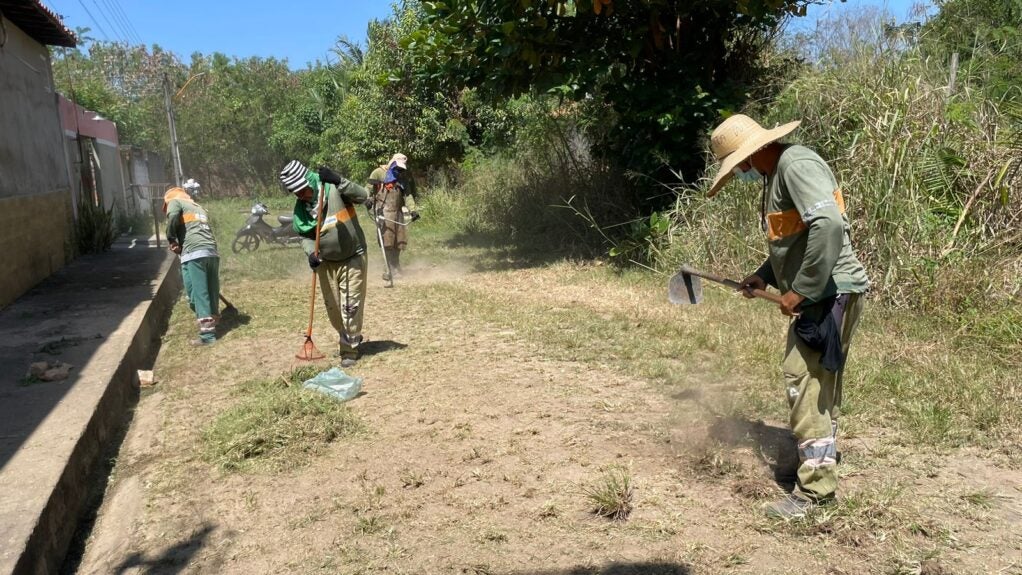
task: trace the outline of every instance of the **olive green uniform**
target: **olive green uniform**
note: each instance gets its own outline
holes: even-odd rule
[[[366,241],[356,215],[355,205],[365,203],[368,193],[363,187],[345,179],[339,186],[325,183],[324,214],[320,235],[319,257],[322,262],[316,269],[329,319],[340,338],[339,351],[342,356],[355,358],[361,340],[366,286],[365,280],[367,269]],[[315,230],[317,218],[318,195],[310,201],[295,200],[293,228],[303,237],[302,245],[307,255],[315,251]],[[319,193],[320,181],[317,172],[309,171],[305,178],[312,189]]]
[[[400,225],[408,223],[403,208],[414,211],[416,207],[411,185],[405,186],[399,185],[398,182],[384,183],[388,169],[387,165],[381,165],[372,172],[369,177],[369,182],[372,193],[372,199],[371,210],[376,224],[380,229],[386,258],[393,270],[400,271],[400,252],[406,249],[408,240],[407,225]]]
[[[186,295],[191,309],[196,314],[199,327],[200,339],[207,344],[215,341],[216,324],[219,317],[219,259],[216,242],[205,210],[194,201],[179,198],[170,200],[167,204],[167,221],[166,236],[169,242],[180,244],[182,248],[181,252],[182,276]]]
[[[843,323],[838,327],[845,358],[864,306],[863,294],[869,289],[869,281],[851,246],[850,229],[841,192],[831,170],[821,157],[804,146],[785,146],[764,191],[764,225],[768,238],[768,258],[755,274],[784,293],[792,290],[806,298],[800,309],[802,315],[817,321],[830,311],[828,305],[834,296],[849,294],[844,303]],[[790,409],[790,424],[799,444],[798,489],[813,499],[824,500],[833,496],[837,486],[837,421],[841,405],[842,370],[828,371],[821,366],[821,352],[810,349],[795,332],[793,322],[789,329],[783,367]]]

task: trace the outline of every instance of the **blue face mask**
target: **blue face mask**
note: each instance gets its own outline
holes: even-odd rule
[[[756,183],[762,180],[762,175],[754,168],[752,168],[748,171],[743,171],[736,167],[733,170],[733,174],[741,181],[745,183]]]

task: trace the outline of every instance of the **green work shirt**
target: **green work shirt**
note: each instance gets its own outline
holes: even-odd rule
[[[366,252],[366,241],[361,227],[358,222],[355,206],[364,204],[368,197],[368,192],[362,187],[346,179],[338,186],[325,183],[324,216],[321,228],[319,257],[324,260],[335,261],[342,261]],[[317,219],[318,194],[309,203],[297,198],[294,208],[293,229],[304,238],[302,245],[306,253],[311,254],[315,249],[315,232]],[[310,170],[305,177],[310,187],[318,192],[320,185],[319,174]]]
[[[207,212],[198,204],[193,201],[182,199],[172,199],[167,205],[167,219],[166,236],[169,242],[180,244],[182,248],[181,254],[182,262],[188,261],[197,257],[218,257],[216,240],[209,224],[209,218]]]
[[[789,145],[781,152],[775,172],[768,178],[765,206],[768,242],[768,258],[756,273],[768,283],[776,287],[783,293],[794,290],[811,302],[817,302],[839,293],[864,293],[869,287],[869,281],[851,246],[849,221],[844,211],[844,203],[833,172],[820,156],[803,146]]]

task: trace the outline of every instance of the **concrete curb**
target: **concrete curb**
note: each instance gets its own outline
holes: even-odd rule
[[[16,532],[4,544],[22,545],[21,549],[5,549],[0,557],[0,573],[25,574],[55,573],[59,571],[89,497],[91,475],[96,468],[98,459],[121,426],[127,422],[130,408],[137,400],[139,391],[136,370],[149,368],[158,350],[181,285],[180,268],[173,254],[165,253],[155,282],[155,292],[149,301],[138,304],[126,319],[102,346],[102,357],[108,361],[95,366],[91,363],[83,368],[80,380],[96,376],[98,385],[86,382],[93,389],[83,393],[84,404],[78,404],[75,409],[92,411],[83,424],[71,423],[58,431],[74,443],[58,475],[52,472],[43,477],[44,483],[35,485],[35,489],[50,491],[44,505],[19,509],[18,522],[32,523],[27,538],[20,537],[27,529],[11,529]],[[39,426],[61,426],[63,419],[52,414]],[[18,463],[12,463],[7,474],[18,475]],[[144,314],[137,318],[140,306],[145,306]],[[58,448],[51,457],[63,455]],[[4,503],[4,510],[9,511],[12,506]]]

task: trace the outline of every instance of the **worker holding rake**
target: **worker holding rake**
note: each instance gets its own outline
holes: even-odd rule
[[[296,232],[303,236],[302,244],[310,266],[318,277],[323,297],[331,324],[339,335],[338,353],[342,367],[354,366],[359,354],[358,349],[362,339],[363,309],[366,293],[367,254],[366,241],[354,207],[367,201],[368,191],[324,166],[313,172],[297,160],[292,160],[280,171],[279,177],[285,188],[296,197],[293,225]],[[311,342],[311,323],[306,342]]]
[[[783,368],[790,411],[789,422],[798,444],[798,464],[795,490],[786,497],[765,507],[766,515],[786,519],[803,517],[815,507],[834,502],[838,479],[837,423],[841,405],[843,368],[852,338],[864,308],[864,296],[870,285],[864,269],[853,251],[844,201],[833,172],[821,157],[806,147],[781,143],[780,139],[794,131],[800,122],[792,122],[768,131],[749,117],[739,114],[728,118],[711,133],[711,149],[721,166],[707,195],[712,197],[735,176],[743,181],[761,184],[761,225],[768,239],[768,259],[739,286],[747,297],[769,285],[781,291],[780,312],[795,319],[789,325]]]

